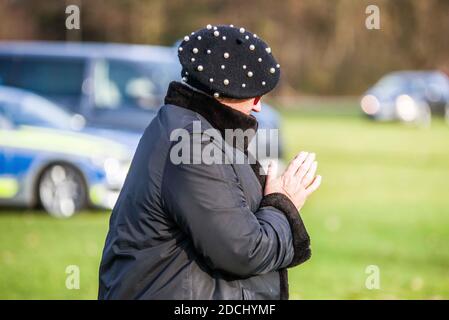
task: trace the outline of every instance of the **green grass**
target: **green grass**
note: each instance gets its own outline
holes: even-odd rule
[[[60,220],[52,218],[41,212],[14,212],[0,214],[0,299],[96,299],[98,282],[98,267],[108,224],[108,213],[83,213],[68,220]],[[70,265],[77,265],[80,269],[80,290],[68,290],[65,285],[66,277],[66,268]]]
[[[308,202],[301,213],[311,236],[313,255],[308,262],[290,271],[290,291],[292,299],[372,299],[449,298],[449,126],[437,120],[427,129],[395,124],[373,123],[352,115],[334,116],[295,111],[284,112],[284,136],[287,141],[288,159],[300,150],[317,152],[320,172],[323,176],[322,187]],[[71,220],[57,220],[38,212],[3,212],[0,216],[0,298],[7,299],[96,299],[98,266],[108,223],[108,213],[83,213]],[[65,268],[69,265],[79,265],[81,277],[80,290],[67,290]],[[380,290],[368,290],[365,286],[367,265],[377,265],[380,269]]]
[[[333,299],[426,299],[449,298],[449,127],[441,121],[435,121],[430,129],[411,127],[399,124],[385,124],[375,123],[355,117],[325,117],[303,116],[299,113],[285,113],[285,129],[290,159],[298,149],[317,152],[320,172],[323,176],[322,186],[306,205],[302,214],[311,236],[313,253],[311,261],[290,271],[290,288],[291,298],[310,299],[316,298]],[[377,265],[380,269],[380,290],[368,290],[365,286],[366,277],[365,270],[368,265]]]

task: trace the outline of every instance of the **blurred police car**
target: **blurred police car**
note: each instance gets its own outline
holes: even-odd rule
[[[431,115],[449,115],[449,78],[444,73],[436,71],[402,71],[390,73],[381,78],[378,82],[365,93],[361,100],[361,107],[364,113],[372,119],[381,121],[400,120],[406,122],[425,122],[430,121]]]
[[[173,80],[180,80],[181,67],[178,61],[176,47],[95,43],[51,42],[33,41],[29,42],[0,42],[0,84],[29,90],[51,100],[71,113],[82,115],[90,127],[126,130],[142,133],[152,119],[163,102],[169,82]],[[278,113],[268,105],[264,104],[261,112],[254,114],[259,122],[259,128],[272,129],[280,129],[280,121]],[[282,150],[281,142],[266,140],[266,145],[277,143],[279,155]]]
[[[125,179],[134,151],[140,136],[135,134],[90,128],[84,128],[83,119],[78,116],[72,116],[49,101],[34,94],[18,89],[0,86],[0,205],[32,207],[39,204],[52,215],[58,217],[69,217],[87,205],[105,208],[112,208]]]

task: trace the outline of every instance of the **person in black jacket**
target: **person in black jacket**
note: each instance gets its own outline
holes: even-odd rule
[[[260,97],[275,88],[280,76],[280,67],[265,42],[242,27],[210,25],[185,37],[179,48],[178,55],[183,68],[182,75],[184,83],[172,82],[168,89],[164,105],[147,128],[140,141],[123,188],[112,213],[99,273],[99,299],[288,299],[287,268],[299,265],[311,257],[310,239],[298,211],[311,193],[320,186],[321,177],[316,175],[317,164],[314,153],[301,152],[291,162],[283,174],[277,176],[273,165],[269,166],[266,176],[258,161],[253,161],[248,148],[249,140],[228,139],[227,130],[257,131],[257,120],[249,113],[260,110]],[[202,158],[206,150],[214,150],[214,161]]]

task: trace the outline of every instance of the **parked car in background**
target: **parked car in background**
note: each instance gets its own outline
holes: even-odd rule
[[[32,207],[40,205],[53,216],[67,218],[88,205],[104,208],[112,208],[125,179],[134,152],[140,136],[136,134],[85,127],[81,119],[75,115],[71,115],[48,100],[31,93],[19,89],[0,86],[0,206],[21,206]]]
[[[169,82],[173,80],[180,80],[181,68],[177,58],[177,51],[175,47],[93,43],[50,42],[0,42],[0,84],[21,88],[34,92],[56,103],[72,113],[78,114],[85,118],[87,125],[91,127],[126,130],[142,133],[152,119],[163,102]],[[265,104],[261,112],[256,114],[260,128],[279,129],[280,125],[279,115],[274,109]],[[279,154],[283,145],[279,143]]]
[[[387,74],[365,93],[361,100],[361,108],[366,115],[375,120],[385,121],[398,120],[407,122],[418,121],[426,121],[430,120],[431,115],[447,115],[449,112],[449,77],[443,73],[438,71],[401,71]]]

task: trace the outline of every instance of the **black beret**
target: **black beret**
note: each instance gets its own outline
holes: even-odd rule
[[[185,36],[178,49],[178,55],[182,68],[181,75],[184,82],[208,94],[218,97],[224,97],[240,99],[252,98],[264,95],[274,89],[280,79],[280,66],[272,55],[270,47],[256,35],[242,28],[237,28],[233,26],[221,25],[213,26],[209,25],[205,28],[194,32],[190,36]]]

